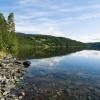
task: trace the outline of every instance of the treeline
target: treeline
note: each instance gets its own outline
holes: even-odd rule
[[[87,43],[87,48],[89,49],[96,50],[100,50],[100,42],[95,42],[93,43]]]
[[[45,48],[56,47],[67,47],[65,48],[70,47],[81,47],[85,46],[85,43],[80,42],[78,41],[72,40],[68,38],[60,37],[56,37],[48,35],[33,35],[29,34],[17,33],[17,37],[19,41],[19,43],[18,43],[21,48],[24,44],[28,47],[41,47]]]
[[[5,18],[3,14],[1,12],[0,15],[0,51],[4,51],[12,53],[15,53],[17,49],[17,42],[15,30],[14,15],[13,13],[10,13],[7,20]]]
[[[48,35],[33,35],[32,37],[31,35],[31,40],[32,38],[35,42],[34,41],[34,45],[40,45],[40,47],[43,43],[43,45],[51,47],[51,46],[55,47],[56,46],[60,47],[58,46],[69,47],[78,47],[79,45],[79,47],[84,45],[84,43],[77,41],[67,38],[61,37],[56,37]]]
[[[72,40],[68,38],[60,37],[56,37],[48,35],[39,35],[35,34],[37,35],[28,34],[20,33],[15,34],[17,35],[18,43],[18,51],[19,51],[17,55],[16,56],[16,57],[21,59],[25,59],[30,58],[28,59],[35,58],[43,58],[56,56],[68,54],[78,51],[80,51],[86,48],[86,44],[78,41]]]

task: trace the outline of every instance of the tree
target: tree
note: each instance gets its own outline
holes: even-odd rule
[[[14,14],[12,13],[10,13],[8,17],[8,32],[10,33],[14,33],[15,31],[15,27],[14,18]]]
[[[7,27],[8,31],[8,45],[9,43],[8,49],[10,52],[11,53],[15,53],[17,50],[17,41],[16,37],[15,28],[14,18],[14,14],[12,13],[10,13],[8,17],[8,21],[7,25],[8,29]]]
[[[7,28],[7,24],[5,18],[1,12],[0,14],[0,49],[8,48],[7,47],[7,41],[8,43],[7,39],[8,40]]]

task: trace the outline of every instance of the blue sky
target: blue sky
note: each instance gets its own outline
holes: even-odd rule
[[[0,11],[3,12],[6,17],[10,12],[14,12],[15,15],[16,29],[17,32],[24,32],[28,34],[43,34],[50,35],[67,37],[81,41],[86,42],[100,41],[100,0],[0,0]]]

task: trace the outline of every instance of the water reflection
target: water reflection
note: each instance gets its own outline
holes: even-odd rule
[[[77,56],[75,55],[86,57],[90,57],[95,58],[93,57],[97,58],[100,58],[100,51],[98,50],[81,50],[83,51],[78,52],[72,55],[74,55]]]
[[[100,100],[100,57],[100,51],[88,50],[84,50],[82,51],[76,52],[69,55],[64,55],[66,56],[48,58],[38,59],[34,59],[30,60],[32,63],[30,67],[27,70],[26,74],[25,74],[22,82],[24,85],[19,89],[16,91],[25,91],[26,94],[23,100]]]
[[[56,47],[42,48],[34,47],[36,48],[27,49],[23,48],[25,49],[21,48],[19,49],[17,54],[16,57],[22,59],[36,59],[45,58],[59,56],[68,55],[68,54],[80,51],[84,49],[83,47]]]

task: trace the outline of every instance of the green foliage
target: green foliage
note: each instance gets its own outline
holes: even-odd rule
[[[8,28],[8,38],[9,38],[8,42],[9,46],[8,44],[8,50],[13,54],[15,54],[17,51],[17,41],[16,37],[15,28],[14,18],[14,14],[12,13],[10,13],[8,17],[8,26],[7,24]]]
[[[7,44],[6,46],[8,37],[7,32],[7,24],[5,19],[2,13],[0,13],[0,49],[5,49],[3,48],[7,46]]]
[[[0,49],[1,51],[5,51],[13,54],[14,53],[17,51],[17,43],[15,29],[14,18],[14,14],[12,13],[9,14],[8,19],[6,22],[5,18],[1,12],[0,14]]]
[[[65,48],[70,47],[83,47],[85,44],[84,43],[69,39],[69,38],[60,37],[56,37],[47,35],[36,35],[26,34],[18,33],[16,34],[17,36],[19,47],[24,48],[26,48],[27,45],[27,47],[36,48],[43,48],[44,49],[54,47],[67,47]]]

